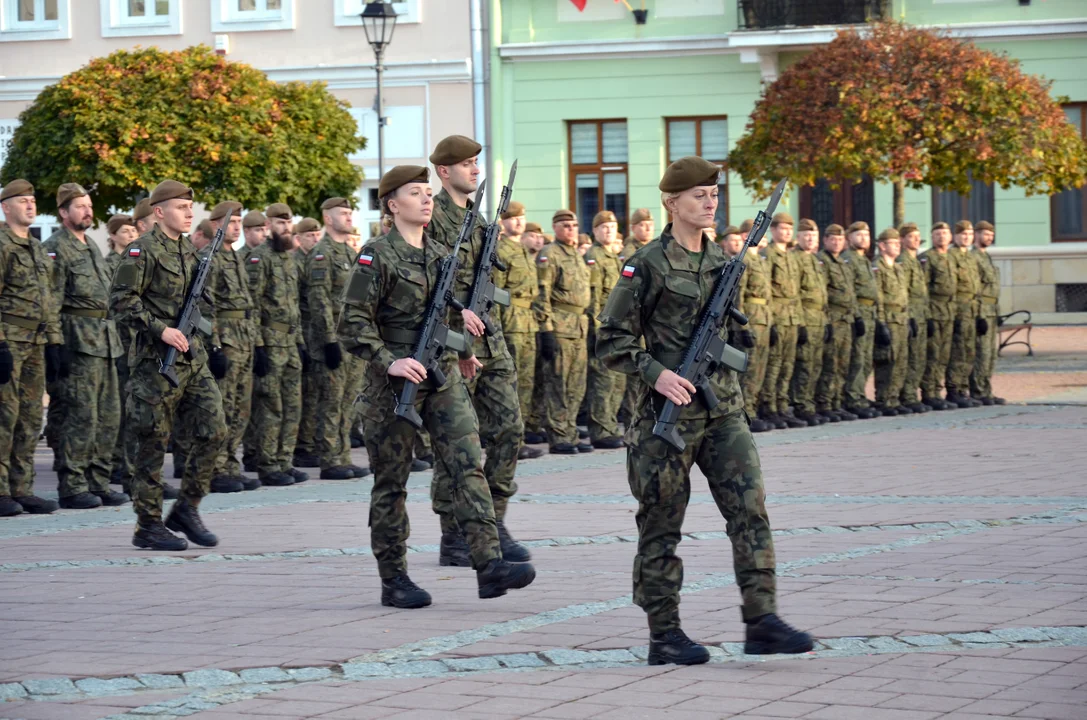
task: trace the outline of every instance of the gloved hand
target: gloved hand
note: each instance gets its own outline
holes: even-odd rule
[[[771,347],[776,346],[779,340],[779,334],[775,326],[772,326],[770,330],[770,337],[769,344]]]
[[[806,345],[808,341],[808,332],[806,326],[801,326],[798,331],[797,344],[798,347]]]
[[[749,330],[743,330],[739,332],[740,342],[745,349],[753,349],[756,345],[756,338],[754,333]]]
[[[7,342],[4,341],[0,343],[0,385],[7,384],[12,378],[14,367],[14,361]]]
[[[265,346],[259,346],[254,349],[253,372],[258,377],[265,377],[270,371],[270,360]]]
[[[302,373],[309,372],[312,364],[312,360],[304,344],[298,344],[297,347],[299,356],[302,366]]]
[[[214,378],[221,379],[225,377],[229,367],[229,362],[225,354],[220,347],[215,347],[210,352],[208,358],[208,366]]]
[[[975,322],[975,326],[977,335],[982,336],[986,335],[988,331],[989,327],[986,319],[984,318],[978,317]]]
[[[831,342],[834,336],[833,324],[826,324],[824,331],[824,343]]]
[[[335,370],[339,368],[342,363],[343,358],[342,354],[342,350],[338,342],[324,344],[324,354],[326,366],[331,370]]]
[[[857,338],[863,337],[866,333],[866,329],[864,321],[862,317],[856,317],[853,326],[854,336]]]
[[[541,356],[544,360],[549,362],[553,361],[558,350],[557,341],[553,332],[549,331],[541,331],[538,335],[538,348]]]
[[[909,318],[909,338],[916,338],[919,333],[919,327],[917,321],[913,318]]]
[[[882,322],[877,322],[875,338],[874,339],[876,346],[881,347],[888,347],[891,345],[892,339],[890,331],[887,325]]]
[[[953,334],[957,335],[961,334],[961,320],[957,318],[953,322]]]
[[[55,382],[58,378],[67,377],[70,369],[62,356],[62,350],[63,346],[58,344],[47,344],[44,350],[46,369],[45,374],[47,382]]]
[[[931,337],[935,335],[936,325],[934,319],[928,319],[926,323],[927,334]]]

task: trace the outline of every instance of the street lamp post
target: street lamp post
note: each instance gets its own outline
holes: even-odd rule
[[[361,14],[362,23],[367,40],[374,52],[376,63],[376,111],[378,119],[378,175],[380,179],[384,171],[384,130],[387,120],[385,116],[382,95],[383,57],[385,49],[391,42],[397,19],[397,15],[390,2],[368,2]]]

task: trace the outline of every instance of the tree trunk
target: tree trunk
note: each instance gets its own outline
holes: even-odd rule
[[[893,189],[893,226],[896,228],[901,226],[905,221],[905,181],[902,177],[894,180]]]

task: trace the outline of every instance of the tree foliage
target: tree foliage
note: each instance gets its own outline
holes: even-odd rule
[[[1024,188],[1027,194],[1051,194],[1083,184],[1087,173],[1087,147],[1050,93],[1051,83],[1023,72],[1017,61],[935,31],[887,21],[858,30],[847,30],[782,73],[758,101],[744,135],[730,155],[729,165],[758,196],[765,197],[783,176],[797,184],[813,184],[819,178],[859,181],[863,175],[895,183],[899,196],[904,185],[919,188],[929,185],[969,194],[972,177],[983,182]]]
[[[272,202],[287,202],[298,214],[317,214],[320,203],[329,196],[354,196],[363,174],[347,158],[365,145],[345,104],[330,94],[322,83],[275,83],[251,66],[225,60],[203,45],[169,53],[155,48],[120,51],[94,61],[46,88],[22,114],[0,177],[4,182],[21,176],[37,186],[40,212],[55,212],[55,191],[63,182],[77,182],[90,189],[99,220],[107,217],[111,207],[130,208],[159,182],[170,177],[196,189],[198,201],[211,205],[229,198],[259,209]]]

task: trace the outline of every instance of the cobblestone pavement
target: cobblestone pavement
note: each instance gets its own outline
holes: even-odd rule
[[[696,473],[681,551],[685,561],[684,628],[713,651],[711,664],[693,668],[645,667],[647,632],[643,613],[629,602],[635,506],[628,493],[622,451],[524,462],[517,475],[522,490],[510,510],[510,531],[531,545],[539,575],[532,587],[492,601],[478,601],[472,570],[437,566],[438,527],[426,495],[431,473],[414,474],[408,488],[413,527],[410,563],[413,578],[434,594],[434,606],[413,612],[382,608],[366,525],[369,481],[321,482],[208,498],[205,519],[224,541],[215,549],[153,555],[132,548],[130,507],[0,520],[0,719],[187,718],[202,720],[312,718],[611,718],[896,720],[1087,717],[1087,406],[1075,404],[1087,378],[1087,351],[1065,352],[1058,363],[1050,355],[1002,361],[996,391],[1042,402],[826,426],[758,435],[778,549],[782,615],[820,639],[815,653],[789,658],[745,657],[727,536],[701,476]],[[37,459],[43,491],[55,482],[44,446]]]

